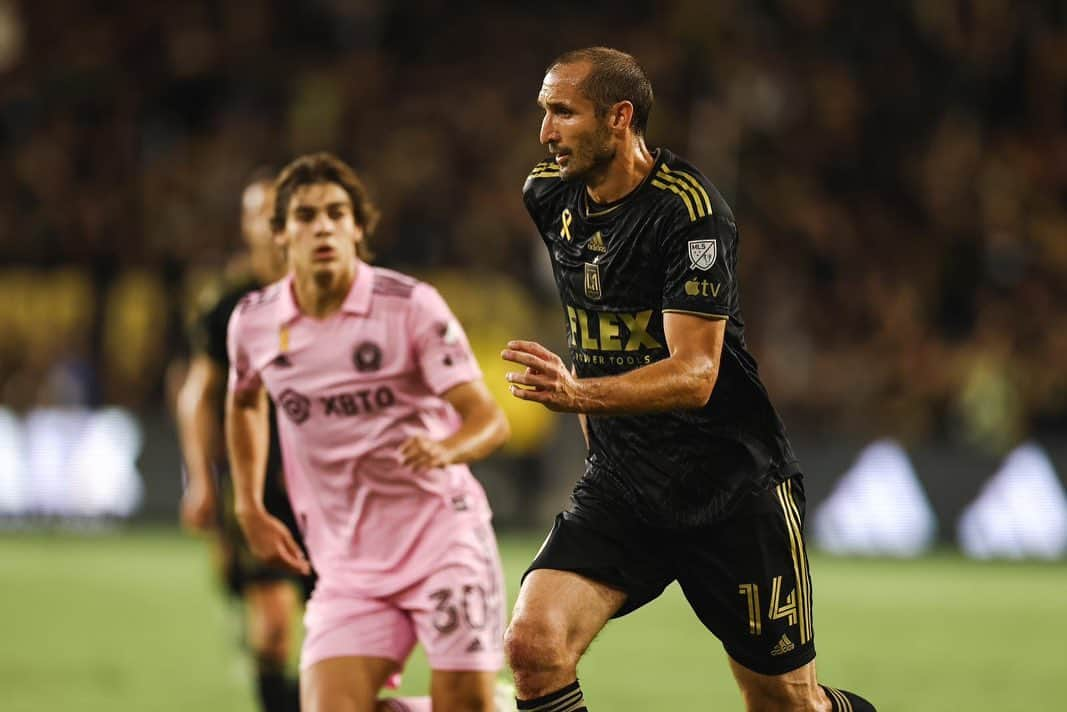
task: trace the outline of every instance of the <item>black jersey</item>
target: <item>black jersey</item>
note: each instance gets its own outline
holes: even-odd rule
[[[253,291],[261,289],[262,285],[253,279],[246,278],[227,285],[220,296],[204,310],[195,323],[191,335],[192,346],[195,352],[205,354],[220,368],[224,379],[228,377],[230,365],[227,346],[227,335],[229,319],[234,309],[244,296]],[[266,493],[264,498],[269,498],[274,491],[284,492],[281,476],[281,456],[273,402],[270,402],[270,441],[267,464]],[[220,422],[224,417],[224,412],[219,412]],[[223,470],[227,469],[225,463],[221,463]]]
[[[582,181],[563,181],[554,162],[539,163],[528,177],[523,190],[525,204],[548,248],[564,311],[573,366],[580,377],[616,375],[668,357],[662,314],[672,311],[728,320],[717,381],[708,403],[703,408],[626,416],[592,416],[588,418],[590,468],[579,486],[607,487],[626,505],[651,524],[674,527],[712,523],[739,494],[769,487],[800,471],[782,424],[759,379],[756,362],[746,349],[736,274],[738,231],[731,209],[708,180],[690,164],[661,148],[649,176],[627,196],[607,206],[592,203]]]

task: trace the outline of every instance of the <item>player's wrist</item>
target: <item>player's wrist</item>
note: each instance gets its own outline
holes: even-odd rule
[[[243,521],[253,520],[267,514],[266,508],[261,501],[251,500],[247,500],[240,498],[235,502],[234,512],[238,520]]]

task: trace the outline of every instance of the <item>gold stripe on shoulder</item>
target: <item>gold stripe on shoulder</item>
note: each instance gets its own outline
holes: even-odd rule
[[[681,190],[673,184],[669,183],[665,183],[657,179],[663,174],[657,174],[657,178],[655,178],[650,182],[653,186],[659,189],[672,192],[680,197],[688,210],[691,222],[695,222],[697,219],[691,200],[684,190]]]
[[[527,179],[543,177],[558,177],[560,174],[560,169],[558,165],[552,162],[544,161],[537,164],[528,176]]]
[[[709,215],[713,214],[710,198],[706,190],[696,178],[686,172],[678,170],[672,170],[665,164],[661,167],[664,172],[675,176],[679,176],[690,184],[695,194],[701,197],[706,208],[706,214]]]
[[[691,198],[693,202],[695,215],[701,218],[706,215],[703,203],[699,194],[695,192],[691,185],[683,179],[667,173],[661,170],[656,177],[663,182],[669,183],[686,192]]]

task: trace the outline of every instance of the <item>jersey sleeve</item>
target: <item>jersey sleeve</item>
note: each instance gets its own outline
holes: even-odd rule
[[[665,271],[662,299],[662,311],[687,313],[718,318],[728,318],[732,312],[736,295],[734,250],[736,245],[736,227],[732,221],[717,215],[686,224],[671,233],[662,245]]]
[[[419,283],[413,294],[412,314],[410,333],[416,359],[424,381],[434,395],[441,395],[456,385],[481,379],[481,373],[464,330],[436,289],[424,283]]]
[[[545,195],[558,188],[561,182],[559,168],[553,161],[542,161],[536,165],[527,177],[522,188],[524,205],[539,231],[544,232],[542,221],[544,210],[543,206]]]
[[[230,365],[228,377],[228,387],[229,391],[239,394],[258,391],[263,385],[260,373],[254,369],[249,349],[250,325],[240,306],[233,311],[229,319],[227,334],[227,349]]]

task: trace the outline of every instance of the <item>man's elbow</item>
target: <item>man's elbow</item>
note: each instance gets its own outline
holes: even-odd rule
[[[690,364],[690,384],[689,393],[690,399],[686,405],[691,409],[696,409],[704,407],[710,399],[716,383],[718,374],[718,364],[709,357],[697,359]]]
[[[175,401],[176,418],[180,427],[184,427],[188,423],[194,418],[202,400],[202,395],[201,390],[187,380],[178,391]]]
[[[511,429],[509,421],[501,408],[494,404],[493,424],[494,426],[493,449],[495,450],[505,444],[511,438]]]

